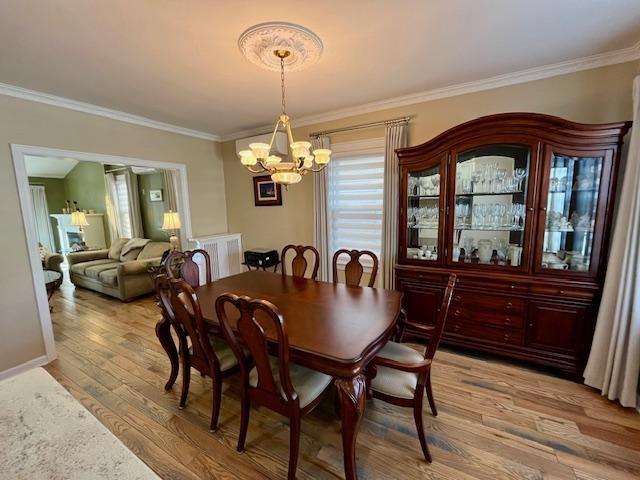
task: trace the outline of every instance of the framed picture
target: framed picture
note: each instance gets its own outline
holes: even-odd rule
[[[155,202],[159,202],[163,201],[163,195],[162,190],[151,190],[149,191],[150,197],[150,201]]]
[[[272,181],[269,175],[253,177],[254,187],[254,194],[255,206],[282,206],[282,200],[281,185]]]

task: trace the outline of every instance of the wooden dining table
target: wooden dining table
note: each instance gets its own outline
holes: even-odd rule
[[[215,301],[222,293],[231,293],[269,301],[278,307],[284,319],[289,340],[291,361],[334,377],[339,399],[345,474],[347,480],[357,479],[355,448],[359,425],[365,410],[366,394],[366,378],[375,375],[373,368],[368,368],[370,362],[394,333],[401,307],[402,292],[366,287],[349,287],[343,284],[335,284],[262,271],[249,271],[200,286],[195,289],[205,320],[215,329],[219,326],[215,310]],[[178,372],[178,354],[170,332],[170,322],[163,318],[156,327],[156,333],[170,359],[172,367],[171,376],[165,388],[171,388]]]

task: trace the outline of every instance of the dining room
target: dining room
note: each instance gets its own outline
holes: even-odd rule
[[[398,2],[276,1],[107,2],[8,0],[0,10],[0,166],[3,230],[0,243],[4,275],[0,276],[0,479],[275,479],[623,480],[640,478],[640,54],[640,11],[635,0]],[[74,248],[64,247],[64,235],[39,248],[52,216],[66,219],[78,238]],[[69,172],[28,173],[28,156],[69,162]],[[52,256],[63,266],[54,278],[42,277]],[[95,241],[94,218],[99,218],[103,241]]]

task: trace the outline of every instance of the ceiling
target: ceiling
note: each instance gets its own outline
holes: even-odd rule
[[[275,20],[297,23],[312,29],[324,41],[324,53],[318,64],[287,76],[287,103],[293,119],[401,96],[631,47],[640,41],[640,0],[350,0],[284,1],[230,0],[69,0],[44,2],[40,0],[0,0],[0,82],[80,101],[187,128],[223,136],[272,123],[279,112],[279,74],[257,68],[241,56],[236,44],[239,34],[253,24]]]
[[[25,155],[25,163],[27,175],[29,177],[38,177],[63,179],[77,164],[78,160],[70,158],[44,157],[39,156]]]

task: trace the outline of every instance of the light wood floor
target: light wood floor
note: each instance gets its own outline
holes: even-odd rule
[[[437,354],[433,374],[435,396],[440,410],[436,419],[426,409],[425,420],[434,463],[423,462],[410,409],[389,406],[377,400],[369,402],[358,440],[359,477],[365,479],[560,479],[583,480],[640,478],[640,415],[609,402],[588,387],[499,361],[480,360],[443,350]],[[179,382],[169,394],[162,389],[168,374],[168,362],[153,333],[158,314],[151,298],[127,304],[66,284],[54,295],[54,327],[59,358],[46,369],[139,457],[165,479],[219,478],[224,479],[277,479],[286,477],[288,450],[288,427],[284,419],[264,409],[252,412],[245,455],[234,452],[239,423],[238,390],[234,380],[225,385],[219,432],[209,434],[210,382],[195,373],[191,382],[190,402],[185,410],[178,410]],[[333,403],[330,397],[303,421],[298,479],[328,479],[343,478],[340,426],[333,413]]]

